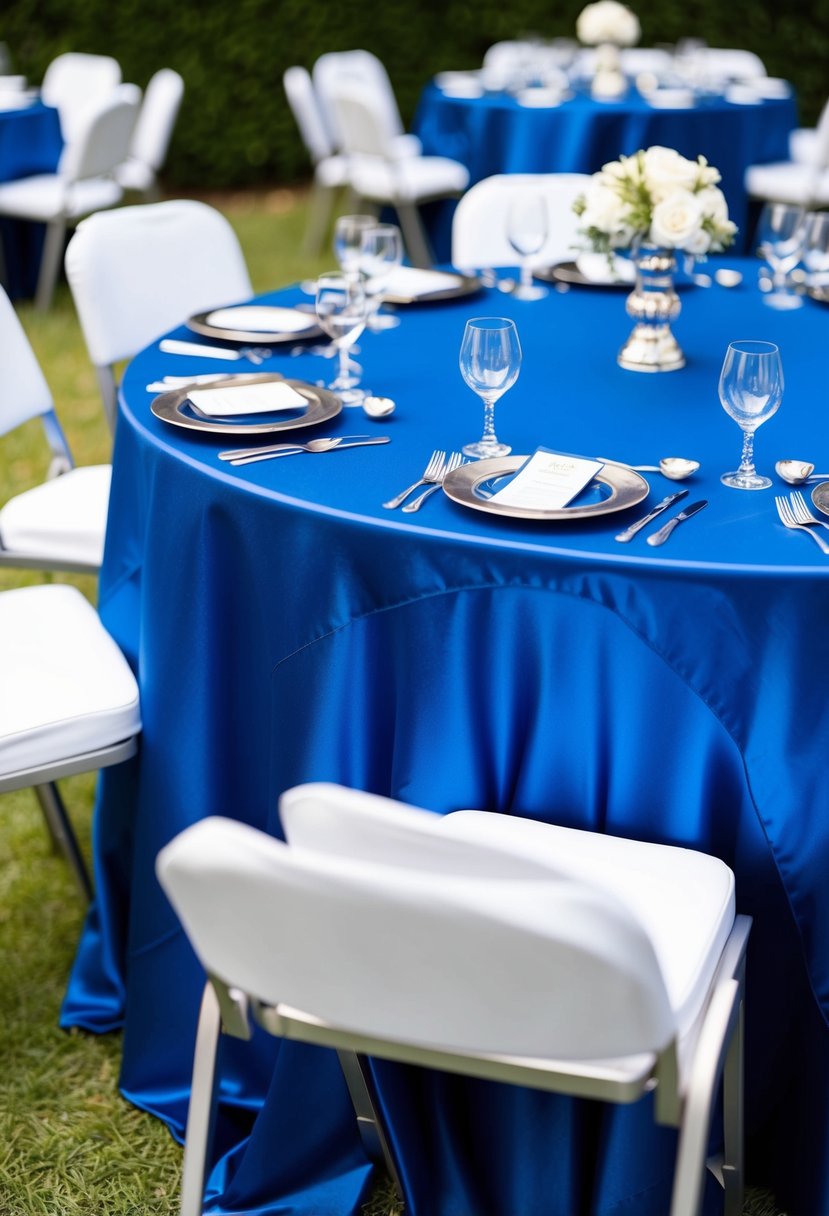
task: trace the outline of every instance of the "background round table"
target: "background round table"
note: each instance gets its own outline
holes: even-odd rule
[[[34,100],[31,105],[22,108],[0,109],[0,183],[42,173],[52,173],[56,170],[63,146],[58,110]],[[0,221],[0,229],[5,267],[5,287],[11,298],[34,295],[45,232],[44,225],[2,217]]]
[[[442,811],[471,806],[703,849],[723,857],[736,872],[738,909],[755,917],[748,967],[747,1108],[754,1176],[770,1182],[790,1216],[829,1211],[829,1122],[822,1097],[829,1081],[829,862],[828,767],[829,562],[807,538],[778,524],[771,491],[745,494],[720,485],[719,474],[738,459],[740,432],[717,403],[717,377],[727,341],[746,336],[779,341],[788,383],[782,408],[757,436],[758,465],[769,470],[777,457],[828,458],[829,428],[815,390],[827,381],[829,312],[810,300],[799,313],[775,313],[763,305],[748,261],[741,289],[688,288],[674,329],[689,361],[682,372],[647,376],[620,370],[614,358],[630,327],[620,291],[575,288],[529,304],[493,292],[405,311],[400,328],[360,339],[367,382],[398,401],[397,413],[379,425],[346,410],[321,433],[387,433],[390,444],[228,468],[216,452],[240,442],[169,426],[152,415],[147,385],[164,373],[227,372],[224,362],[163,355],[155,344],[130,364],[122,388],[106,554],[100,582],[100,614],[139,673],[144,729],[139,759],[102,775],[94,835],[97,892],[66,997],[62,1023],[104,1031],[124,1026],[122,1086],[126,1095],[182,1132],[202,975],[153,874],[156,852],[176,833],[203,815],[225,814],[278,834],[277,795],[301,780],[334,780]],[[547,1095],[384,1065],[375,1074],[407,1190],[408,1216],[450,1213],[664,1216],[673,1164],[673,1133],[653,1126],[650,1100],[612,1111]],[[456,449],[480,432],[482,408],[458,376],[457,355],[466,317],[504,310],[515,318],[525,350],[521,377],[495,411],[499,435],[525,454],[539,445],[640,463],[678,454],[702,460],[687,501],[706,497],[710,506],[658,550],[612,538],[648,506],[578,523],[522,523],[467,510],[437,493],[416,516],[385,511],[380,504],[418,475],[433,448]],[[334,1056],[319,1049],[260,1041],[229,1046],[209,1211],[356,1216],[370,1179]],[[263,368],[315,380],[332,372],[323,358],[275,353]],[[652,474],[649,504],[676,487]]]

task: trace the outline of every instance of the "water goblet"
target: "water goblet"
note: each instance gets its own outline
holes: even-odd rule
[[[315,313],[320,325],[336,346],[338,355],[338,373],[328,387],[341,395],[344,405],[352,406],[361,405],[366,393],[358,387],[362,370],[349,359],[349,350],[365,327],[367,304],[361,276],[333,272],[321,275],[317,281]]]
[[[807,216],[802,207],[781,203],[766,203],[763,208],[758,225],[758,248],[761,255],[768,263],[772,271],[772,290],[763,296],[764,302],[770,306],[779,310],[795,309],[802,306],[802,298],[791,290],[787,276],[797,265],[801,258],[808,231]]]
[[[722,406],[743,430],[743,446],[740,466],[737,471],[721,475],[721,482],[730,487],[751,490],[768,488],[773,484],[769,478],[757,474],[753,461],[753,440],[756,429],[776,412],[781,402],[784,384],[779,348],[774,344],[766,341],[744,340],[730,343],[726,353],[719,380],[719,395]]]
[[[366,291],[368,298],[368,328],[374,332],[384,329],[396,327],[400,322],[397,316],[379,314],[384,298],[384,285],[393,269],[402,263],[403,253],[402,237],[399,228],[393,224],[381,224],[376,221],[362,231],[358,264],[366,279]]]
[[[829,282],[829,213],[825,212],[807,214],[807,234],[804,246],[803,261],[807,274],[807,282],[808,286],[825,288]]]
[[[467,321],[459,355],[460,372],[466,383],[481,399],[484,405],[484,428],[481,441],[463,446],[464,455],[477,458],[496,457],[509,454],[511,447],[498,441],[494,428],[494,404],[515,382],[520,371],[522,352],[516,327],[512,320],[500,317],[483,317]]]
[[[344,215],[336,219],[333,242],[334,253],[342,272],[349,274],[356,274],[360,272],[360,254],[363,232],[377,224],[375,215]]]
[[[536,193],[518,195],[509,207],[506,222],[506,235],[511,246],[519,255],[521,262],[520,279],[512,294],[518,299],[530,301],[544,298],[548,293],[548,289],[542,285],[533,283],[530,259],[542,249],[548,237],[548,210],[546,200],[543,195]]]

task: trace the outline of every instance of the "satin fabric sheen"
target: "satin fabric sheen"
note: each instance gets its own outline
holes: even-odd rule
[[[29,108],[15,110],[0,110],[0,183],[42,173],[51,173],[56,170],[63,144],[57,110],[36,100]],[[2,217],[0,221],[0,231],[5,259],[4,286],[11,299],[34,295],[45,230],[44,225]]]
[[[145,385],[165,373],[228,369],[147,350],[132,363],[124,379],[100,606],[103,618],[139,673],[145,729],[139,759],[101,778],[94,839],[97,891],[66,997],[62,1024],[124,1030],[123,1091],[182,1134],[202,976],[153,874],[159,848],[196,818],[224,813],[279,835],[277,795],[300,780],[333,780],[446,812],[470,806],[711,851],[736,870],[738,909],[755,917],[748,964],[747,1118],[755,1178],[771,1183],[790,1216],[829,1211],[827,1092],[829,977],[827,706],[829,571],[815,545],[777,522],[772,492],[743,493],[721,486],[718,474],[737,465],[741,434],[717,401],[717,378],[728,340],[751,336],[779,342],[787,378],[783,406],[757,434],[757,465],[765,472],[783,455],[819,460],[829,436],[821,395],[829,377],[828,312],[809,300],[799,313],[772,313],[759,299],[753,262],[727,259],[747,276],[739,290],[690,288],[673,328],[689,360],[685,371],[663,376],[624,372],[614,359],[629,330],[622,291],[574,290],[528,305],[495,293],[403,311],[399,329],[360,337],[367,384],[397,400],[395,416],[377,425],[351,410],[319,428],[321,434],[388,433],[388,446],[292,457],[231,470],[216,459],[218,449],[240,443],[165,425],[151,415]],[[616,1110],[378,1063],[375,1077],[413,1216],[665,1216],[675,1135],[654,1125],[648,1101]],[[578,523],[523,523],[472,512],[436,494],[416,516],[384,511],[379,504],[414,479],[436,446],[450,451],[481,434],[481,406],[459,377],[456,359],[466,317],[502,312],[515,318],[525,353],[520,380],[496,408],[496,430],[520,454],[545,446],[639,463],[677,454],[702,461],[686,502],[707,497],[710,506],[660,549],[615,543],[613,534],[677,486],[653,474],[649,500],[620,515]],[[218,1145],[207,1211],[255,1215],[352,1216],[371,1182],[335,1059],[327,1052],[259,1037],[251,1044],[227,1044]],[[262,368],[314,380],[332,373],[324,359],[277,354]]]

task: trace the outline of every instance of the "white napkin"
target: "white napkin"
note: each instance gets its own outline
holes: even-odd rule
[[[242,305],[215,310],[207,315],[206,322],[213,327],[269,333],[292,333],[308,329],[311,323],[308,315],[289,308],[261,305]]]
[[[518,91],[515,95],[516,101],[521,105],[527,107],[549,108],[557,106],[572,97],[572,93],[568,91],[550,87],[529,87]]]
[[[211,417],[231,417],[295,409],[306,406],[306,399],[285,382],[270,383],[238,386],[234,387],[197,390],[190,393],[187,398],[201,412]]]
[[[402,266],[394,268],[388,276],[382,280],[382,290],[384,294],[412,298],[461,286],[463,280],[455,275],[442,272],[425,270],[412,267]]]
[[[576,267],[587,281],[601,285],[616,283],[633,283],[635,279],[635,268],[632,262],[628,259],[613,256],[609,265],[607,255],[603,253],[583,252],[578,254],[575,260]]]
[[[695,104],[695,96],[691,88],[659,88],[649,93],[647,98],[648,104],[655,108],[676,109],[692,108]]]

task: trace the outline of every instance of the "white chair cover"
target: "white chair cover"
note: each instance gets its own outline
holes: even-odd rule
[[[46,104],[56,107],[59,112],[63,136],[66,141],[74,138],[88,111],[97,106],[122,80],[120,64],[112,57],[85,53],[69,52],[57,56],[48,66],[44,75],[41,88],[41,97]]]
[[[571,210],[575,198],[583,192],[590,179],[588,174],[549,174],[529,175],[509,174],[493,176],[473,185],[460,200],[454,214],[452,230],[452,263],[459,268],[494,267],[517,264],[521,259],[507,238],[507,221],[511,205],[515,200],[532,192],[544,197],[548,210],[548,236],[542,250],[531,258],[532,265],[547,266],[574,256],[574,246],[578,244],[579,217]]]

